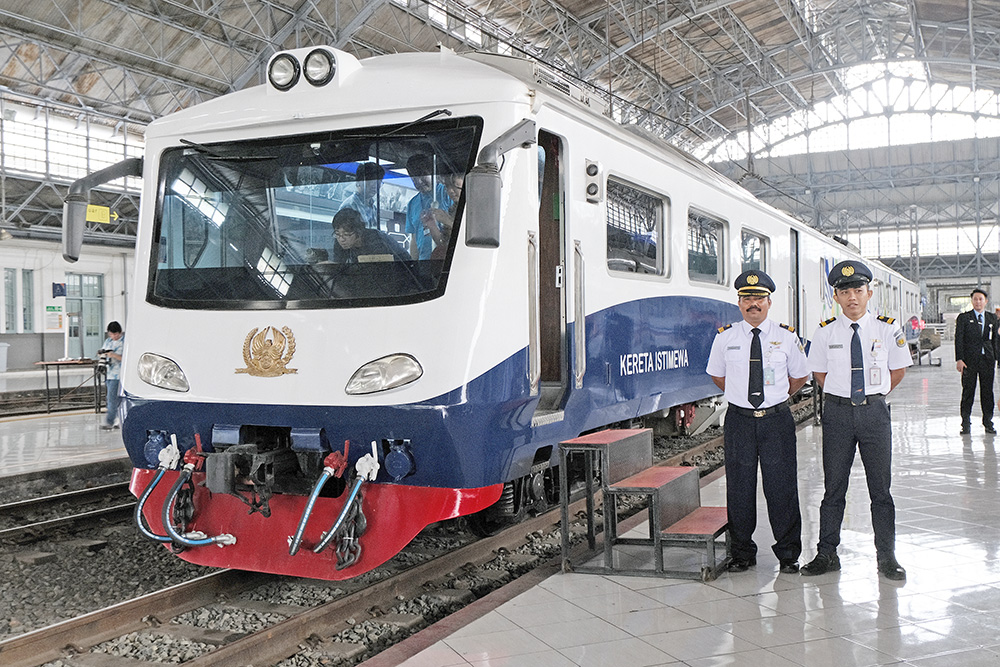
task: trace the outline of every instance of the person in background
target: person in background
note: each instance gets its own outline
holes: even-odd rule
[[[808,378],[807,362],[798,338],[791,326],[777,323],[767,318],[775,285],[764,271],[748,270],[736,278],[735,285],[743,321],[721,327],[713,342],[706,370],[723,392],[729,405],[724,424],[724,440],[728,514],[731,538],[730,571],[742,572],[756,565],[757,548],[752,538],[757,522],[757,471],[759,462],[770,525],[775,542],[771,549],[779,560],[779,572],[788,574],[797,572],[801,546],[801,517],[798,498],[795,424],[787,400],[802,387]]]
[[[356,172],[355,191],[345,199],[341,205],[340,210],[347,208],[355,210],[359,213],[367,228],[379,229],[379,214],[375,199],[384,176],[385,172],[383,168],[373,162],[365,162],[358,165]]]
[[[971,292],[972,310],[960,313],[956,319],[955,342],[956,370],[962,374],[962,391],[960,411],[962,421],[960,433],[964,435],[971,433],[971,415],[977,382],[979,383],[983,426],[987,434],[996,434],[992,421],[994,398],[993,386],[995,369],[997,361],[996,341],[997,316],[985,310],[989,299],[987,293],[979,287]]]
[[[892,442],[890,411],[885,397],[902,379],[912,360],[902,329],[893,318],[869,313],[866,307],[873,294],[869,286],[873,276],[869,268],[861,262],[849,260],[835,264],[827,278],[843,314],[820,323],[812,338],[808,358],[809,366],[824,394],[822,418],[822,450],[825,492],[820,507],[820,529],[816,557],[800,569],[801,575],[814,576],[841,569],[837,552],[846,504],[846,496],[856,451],[860,451],[869,493],[878,573],[890,580],[905,580],[906,574],[895,558],[895,507],[890,493]]]
[[[442,181],[447,197],[447,201],[441,203],[445,208],[430,208],[429,213],[430,220],[425,221],[425,232],[430,234],[434,242],[434,248],[431,254],[431,259],[444,259],[455,221],[455,216],[464,183],[464,173],[450,173],[442,176]]]
[[[424,153],[416,153],[407,160],[407,173],[417,190],[417,194],[410,199],[407,209],[405,232],[409,238],[411,258],[421,260],[430,259],[434,246],[435,233],[441,233],[440,224],[430,210],[436,208],[446,212],[452,203],[443,183],[435,178],[433,160]],[[433,232],[429,231],[431,227],[436,227]]]
[[[117,427],[115,423],[120,403],[120,376],[124,334],[121,325],[116,321],[111,321],[107,327],[107,336],[98,354],[107,360],[106,375],[106,412],[105,423],[100,427],[104,430],[111,430]]]

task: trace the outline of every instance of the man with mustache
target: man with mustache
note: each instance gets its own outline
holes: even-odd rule
[[[735,285],[743,321],[721,327],[713,342],[706,369],[729,403],[724,426],[724,442],[728,516],[731,538],[730,571],[742,572],[756,565],[757,547],[752,538],[756,525],[757,469],[759,464],[769,520],[775,542],[771,549],[778,558],[780,573],[798,572],[798,558],[801,552],[801,518],[798,501],[795,424],[788,405],[788,398],[802,387],[808,376],[806,359],[793,327],[767,319],[775,284],[764,271],[748,270],[738,276]]]
[[[912,360],[902,329],[891,317],[874,315],[866,310],[873,293],[868,284],[874,278],[868,267],[859,261],[849,260],[835,264],[827,279],[844,314],[822,322],[812,338],[808,363],[825,395],[822,419],[822,449],[825,493],[820,508],[820,531],[816,558],[801,568],[801,575],[812,576],[841,569],[837,551],[846,504],[846,495],[856,450],[860,452],[865,471],[870,500],[878,573],[890,580],[905,580],[906,574],[895,558],[895,510],[890,492],[891,472],[891,421],[886,396],[902,379]]]

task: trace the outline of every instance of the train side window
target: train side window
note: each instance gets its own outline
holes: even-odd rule
[[[689,209],[688,216],[688,265],[689,277],[693,280],[723,284],[725,280],[724,266],[722,261],[725,223],[706,214],[693,209]]]
[[[662,246],[664,219],[664,205],[669,203],[660,197],[618,180],[609,179],[606,186],[607,264],[610,271],[651,275],[664,275],[665,271]]]
[[[741,257],[741,272],[751,270],[766,271],[766,251],[769,240],[765,236],[744,230],[742,234]]]

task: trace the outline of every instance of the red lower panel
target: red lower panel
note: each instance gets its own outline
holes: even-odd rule
[[[313,553],[312,548],[337,519],[348,492],[336,499],[318,498],[296,556],[289,556],[289,540],[294,534],[308,499],[304,496],[276,495],[270,499],[271,517],[265,518],[260,513],[248,514],[248,507],[228,494],[212,494],[202,485],[203,474],[195,473],[195,517],[187,530],[199,530],[210,536],[228,532],[238,538],[235,545],[220,547],[213,545],[186,549],[178,557],[197,565],[257,571],[328,580],[350,579],[377,567],[394,556],[428,524],[484,509],[499,500],[503,484],[473,489],[445,489],[383,484],[364,484],[362,509],[367,519],[367,530],[360,539],[362,553],[358,562],[343,570],[336,570],[336,544],[331,543],[320,555]],[[165,534],[161,520],[162,506],[179,473],[171,471],[166,473],[146,503],[144,513],[151,529],[158,534]],[[156,470],[134,469],[130,487],[132,493],[139,497],[156,475]]]

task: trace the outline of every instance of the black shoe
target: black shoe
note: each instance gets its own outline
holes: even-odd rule
[[[969,425],[963,425],[960,431],[960,435],[966,435],[971,433],[971,429]]]
[[[895,558],[890,556],[890,557],[878,559],[878,572],[883,576],[890,580],[901,581],[906,579],[906,573],[904,568],[897,562]]]
[[[750,558],[746,559],[738,558],[733,558],[728,565],[728,571],[733,572],[743,572],[756,565],[756,558]]]
[[[994,427],[991,425],[985,427],[985,433],[988,434],[995,435],[997,432]]]
[[[799,565],[796,559],[780,559],[779,573],[791,574],[799,572]]]
[[[827,572],[834,571],[839,571],[841,567],[837,554],[831,554],[819,553],[812,561],[800,568],[800,573],[805,576],[812,576],[821,575]]]

